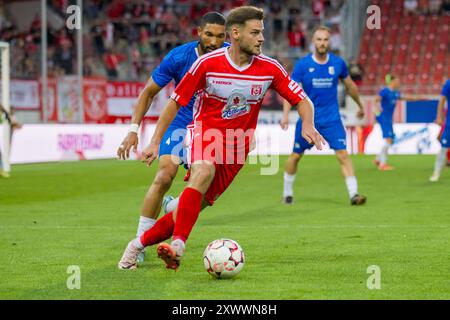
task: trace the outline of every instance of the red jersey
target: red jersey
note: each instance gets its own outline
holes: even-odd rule
[[[297,104],[307,96],[298,84],[290,79],[289,75],[277,61],[264,55],[254,56],[248,65],[239,67],[231,60],[227,48],[221,48],[200,57],[191,67],[170,97],[183,106],[187,105],[193,95],[197,92],[197,98],[194,107],[194,126],[201,124],[204,129],[215,128],[225,132],[226,129],[255,129],[259,113],[265,93],[270,87],[276,91],[292,105]]]

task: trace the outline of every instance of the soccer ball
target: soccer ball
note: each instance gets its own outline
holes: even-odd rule
[[[211,242],[206,248],[203,255],[204,265],[207,272],[215,278],[222,279],[228,279],[235,276],[243,269],[245,260],[244,252],[240,246],[236,241],[229,239],[219,239]]]

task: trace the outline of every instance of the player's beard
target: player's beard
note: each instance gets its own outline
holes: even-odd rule
[[[327,54],[328,54],[329,50],[329,48],[325,46],[317,47],[316,45],[316,52],[319,56],[323,56]]]
[[[215,46],[205,46],[204,44],[200,43],[200,48],[201,46],[202,51],[204,54],[209,53],[217,49],[217,47]]]
[[[246,54],[250,56],[255,55],[260,55],[262,52],[262,44],[259,48],[255,46],[251,46],[241,47],[240,50]]]

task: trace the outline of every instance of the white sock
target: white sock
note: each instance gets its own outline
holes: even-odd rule
[[[442,147],[440,153],[439,152],[436,158],[434,173],[435,171],[439,176],[441,172],[446,163],[447,157],[448,148],[446,148]]]
[[[350,198],[353,198],[358,192],[358,187],[357,180],[355,176],[348,176],[350,177],[345,177],[345,180],[349,195]]]
[[[140,237],[136,237],[134,241],[133,239],[133,242],[134,246],[140,249],[143,249],[144,247],[141,242],[140,239]]]
[[[179,197],[176,198],[172,200],[167,204],[166,209],[167,213],[175,211],[178,205],[179,201]]]
[[[381,165],[383,165],[387,163],[388,152],[390,145],[388,142],[384,142],[386,143],[384,144],[379,155],[379,160]]]
[[[137,232],[136,236],[139,237],[146,231],[150,229],[156,222],[156,220],[155,219],[142,216],[140,216]]]
[[[296,177],[295,173],[294,175],[291,175],[285,172],[284,175],[284,186],[283,197],[292,196],[293,196],[293,185]]]

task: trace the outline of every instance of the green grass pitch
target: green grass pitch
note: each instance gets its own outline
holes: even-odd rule
[[[187,250],[178,273],[165,269],[161,260],[157,259],[154,247],[149,247],[146,263],[136,271],[121,271],[116,268],[127,242],[135,236],[142,199],[155,173],[156,165],[149,168],[138,162],[113,160],[13,166],[12,179],[0,179],[0,299],[450,299],[450,169],[444,172],[441,181],[435,184],[428,182],[434,163],[433,156],[391,156],[390,161],[398,170],[379,173],[371,163],[372,156],[353,156],[361,192],[369,197],[365,207],[351,207],[337,161],[331,156],[307,156],[302,160],[295,186],[295,204],[287,207],[281,204],[283,169],[273,176],[261,176],[259,165],[247,165],[214,207],[202,212],[187,244]],[[215,280],[203,269],[202,252],[209,242],[220,237],[229,237],[239,242],[246,253],[246,266],[236,278],[229,280]],[[72,265],[80,266],[82,288],[69,290],[66,284],[68,277],[67,268]],[[373,264],[381,269],[381,289],[368,290],[367,281],[371,275],[367,270]],[[183,168],[170,193],[175,195],[182,191]],[[287,158],[282,157],[280,161],[281,168]]]

